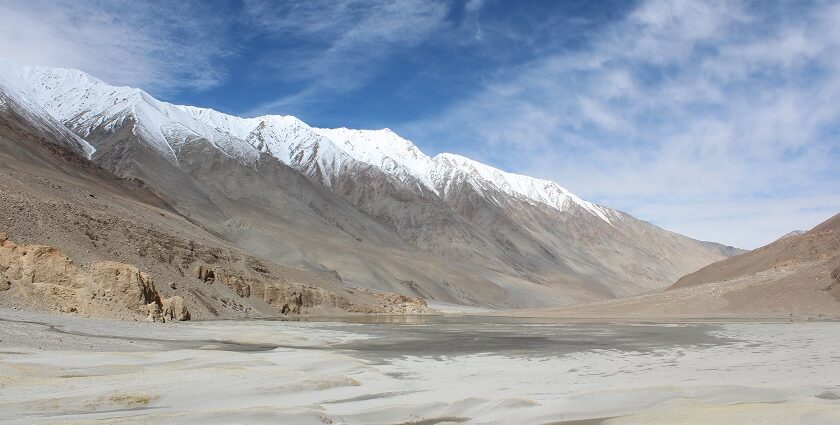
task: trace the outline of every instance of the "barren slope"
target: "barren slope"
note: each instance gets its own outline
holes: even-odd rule
[[[840,252],[840,213],[822,223],[806,233],[787,237],[760,248],[710,265],[687,275],[678,280],[671,288],[678,288],[742,277],[770,270],[776,270],[804,264],[819,264],[836,260]]]
[[[724,318],[729,317],[764,318],[840,318],[840,213],[803,234],[784,238],[763,247],[707,266],[678,280],[671,288],[657,293],[623,299],[579,305],[567,308],[536,311],[521,314],[528,315],[568,317],[656,319],[661,318]]]

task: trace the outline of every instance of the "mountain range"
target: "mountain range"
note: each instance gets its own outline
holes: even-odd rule
[[[630,296],[667,288],[682,276],[743,251],[735,248],[696,240],[671,232],[614,209],[581,199],[555,182],[506,172],[458,155],[443,153],[431,157],[391,130],[324,129],[312,127],[292,116],[237,117],[206,108],[169,104],[137,88],[112,86],[78,70],[19,66],[8,61],[0,61],[0,100],[9,164],[28,164],[27,173],[55,173],[53,159],[32,161],[33,149],[47,149],[72,164],[59,166],[72,176],[86,166],[128,198],[166,210],[167,225],[184,232],[185,226],[231,251],[278,267],[278,275],[292,270],[338,292],[347,289],[416,296],[432,303],[501,308],[543,307]],[[160,273],[175,277],[184,270],[168,270]],[[86,178],[74,185],[94,184]]]

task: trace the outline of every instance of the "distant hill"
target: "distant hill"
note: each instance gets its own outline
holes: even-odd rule
[[[802,230],[794,230],[778,238],[777,240],[779,240],[795,236],[798,236],[806,233],[808,231]]]
[[[764,247],[711,264],[681,278],[669,289],[655,293],[627,298],[527,313],[535,315],[567,317],[595,317],[610,318],[621,317],[647,319],[666,318],[726,318],[730,317],[777,318],[799,317],[820,318],[840,318],[840,213],[808,231],[780,239]]]

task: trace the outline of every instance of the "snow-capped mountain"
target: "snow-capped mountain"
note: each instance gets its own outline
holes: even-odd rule
[[[589,211],[609,223],[610,210],[579,198],[555,182],[506,172],[455,154],[443,153],[432,158],[422,153],[414,144],[398,135],[389,129],[375,130],[356,130],[344,128],[336,129],[315,129],[318,133],[330,139],[354,159],[376,166],[402,181],[415,179],[442,197],[446,197],[454,181],[463,181],[480,190],[496,190],[511,196],[518,196],[532,202],[542,203],[561,211],[567,211],[571,202]]]
[[[610,210],[582,200],[555,182],[505,172],[457,155],[444,153],[432,158],[420,151],[417,146],[388,129],[376,130],[331,129],[313,128],[295,117],[270,115],[253,118],[242,118],[203,108],[170,104],[159,101],[140,89],[111,86],[80,71],[42,67],[21,67],[20,77],[31,87],[36,102],[82,137],[87,137],[95,128],[110,131],[131,117],[137,117],[137,128],[154,149],[171,161],[177,162],[178,142],[194,137],[205,137],[226,153],[247,163],[256,161],[255,149],[269,154],[289,165],[310,175],[322,174],[327,185],[353,160],[375,166],[403,183],[419,183],[443,197],[454,179],[461,179],[481,190],[494,189],[506,194],[545,204],[564,212],[573,202],[608,222]]]
[[[87,74],[73,69],[40,67],[20,67],[19,72],[20,78],[27,83],[37,103],[82,138],[88,137],[94,131],[109,132],[124,125],[127,119],[136,122],[134,129],[153,149],[172,162],[177,162],[176,152],[180,143],[192,137],[203,137],[210,141],[226,154],[246,162],[256,160],[256,150],[226,133],[214,130],[198,119],[193,118],[191,114],[168,103],[159,101],[140,89],[110,86]]]
[[[425,155],[417,146],[390,130],[316,129],[294,117],[272,115],[245,119],[208,109],[161,102],[140,89],[111,86],[78,70],[8,66],[3,75],[7,92],[19,93],[31,106],[63,124],[90,148],[82,149],[91,160],[118,175],[143,180],[184,215],[198,221],[234,243],[273,260],[337,273],[352,284],[425,296],[447,302],[490,305],[523,306],[611,297],[666,287],[680,276],[732,253],[727,248],[674,234],[615,210],[583,200],[555,182],[514,174],[453,154]]]
[[[34,95],[34,91],[28,82],[24,80],[15,64],[7,60],[0,58],[0,85],[3,89],[0,98],[0,109],[7,113],[15,112],[26,116],[29,121],[35,123],[43,130],[56,135],[55,140],[68,140],[66,147],[89,159],[96,149],[84,140],[68,130],[60,123],[55,121],[52,116],[43,106]]]

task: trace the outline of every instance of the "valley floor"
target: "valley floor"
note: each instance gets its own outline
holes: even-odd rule
[[[211,423],[420,423],[531,423],[618,424],[768,423],[827,424],[840,422],[840,322],[761,322],[653,324],[615,323],[577,323],[569,321],[471,316],[312,318],[302,321],[206,321],[162,324],[88,319],[0,309],[0,422],[9,423]]]

